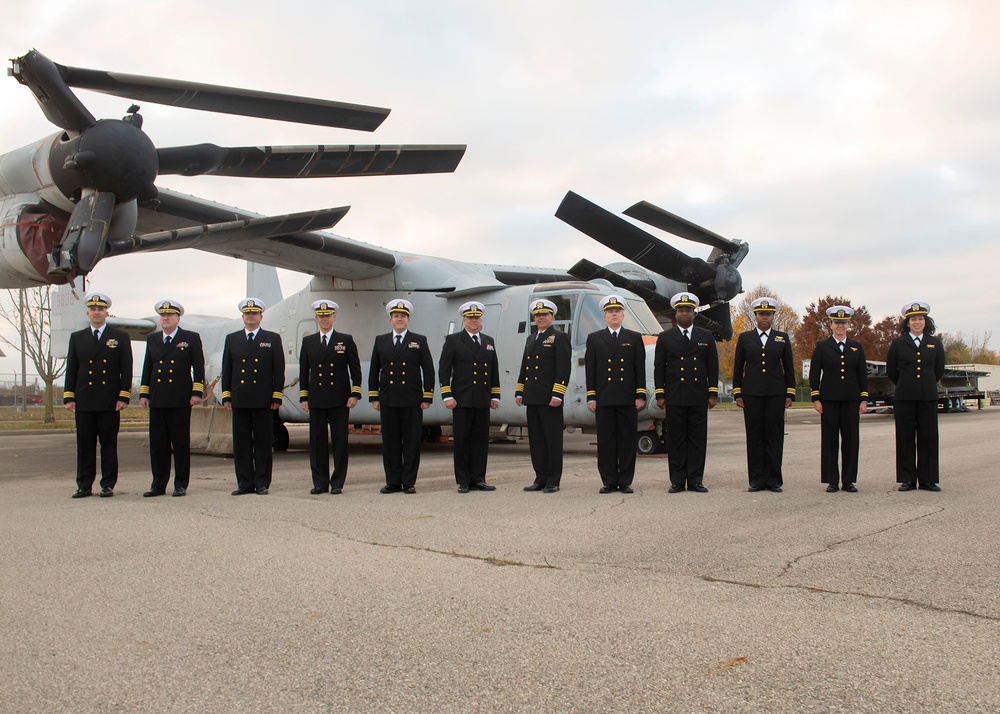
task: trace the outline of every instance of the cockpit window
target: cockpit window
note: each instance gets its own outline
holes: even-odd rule
[[[578,329],[578,344],[585,344],[587,335],[596,331],[607,327],[599,304],[604,295],[583,295],[580,303]],[[643,300],[625,298],[627,309],[624,314],[623,327],[644,334],[658,334],[661,330]],[[647,317],[646,322],[652,322],[647,326],[638,316]]]

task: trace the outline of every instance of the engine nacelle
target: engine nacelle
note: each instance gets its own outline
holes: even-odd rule
[[[10,288],[35,287],[51,284],[66,284],[73,276],[51,276],[47,274],[48,256],[59,243],[66,226],[66,220],[50,207],[40,202],[36,193],[8,195],[0,199],[0,285]]]

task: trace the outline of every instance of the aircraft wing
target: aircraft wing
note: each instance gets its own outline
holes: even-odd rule
[[[204,241],[195,246],[201,250],[309,274],[326,275],[352,280],[361,280],[376,277],[394,269],[397,261],[396,253],[328,232],[313,231],[277,236],[255,236],[251,233],[236,240]],[[165,189],[159,189],[158,204],[154,207],[140,207],[136,232],[140,235],[182,229],[201,225],[264,218],[258,214]],[[177,243],[173,248],[188,247]],[[171,249],[166,243],[163,249]]]

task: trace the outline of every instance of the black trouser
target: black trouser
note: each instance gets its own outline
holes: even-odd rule
[[[238,489],[246,491],[270,487],[272,471],[273,427],[273,417],[271,408],[232,408],[234,461]]]
[[[676,486],[688,487],[702,484],[706,462],[708,410],[707,404],[696,406],[666,406],[666,420],[669,473],[671,483]]]
[[[923,400],[921,401],[896,401],[893,406],[894,411],[896,446],[896,465],[897,483],[914,483],[919,481],[920,485],[938,484],[939,480],[938,404],[936,400]]]
[[[763,488],[783,485],[782,470],[785,401],[786,394],[771,396],[742,396],[746,436],[749,485]]]
[[[190,474],[190,432],[191,406],[171,408],[149,408],[149,419],[150,460],[152,476],[151,491],[161,492],[165,491],[170,478],[171,454],[174,462],[174,488],[188,488]]]
[[[381,432],[383,445],[383,462],[387,485],[407,487],[415,485],[420,461],[420,445],[422,434],[422,410],[419,406],[413,407],[389,407],[382,405],[380,411]]]
[[[597,447],[597,463],[600,476],[604,485],[610,487],[629,485],[633,482],[636,460],[636,446],[638,414],[634,404],[624,405],[597,406],[596,413]]]
[[[532,466],[535,473],[535,483],[544,486],[560,486],[563,464],[563,435],[564,429],[563,406],[553,407],[546,405],[527,405],[526,412],[529,437],[529,444]]]
[[[120,424],[120,414],[117,410],[103,411],[83,411],[75,410],[75,417],[77,444],[77,473],[76,480],[78,489],[88,491],[92,489],[96,476],[96,451],[98,439],[100,443],[102,477],[100,483],[101,489],[113,489],[117,483],[118,471],[117,437]]]
[[[485,482],[488,456],[490,416],[490,408],[458,408],[452,409],[454,446],[454,467],[456,483],[464,486]]]
[[[348,430],[349,408],[345,406],[326,408],[309,408],[309,436],[310,462],[313,485],[315,489],[344,488],[348,464]],[[332,478],[330,472],[330,446],[331,442],[334,467]]]
[[[859,447],[860,401],[835,401],[821,400],[823,411],[821,415],[821,482],[836,485],[841,482],[845,485],[855,483],[858,475]],[[840,465],[838,469],[838,445],[840,453]]]

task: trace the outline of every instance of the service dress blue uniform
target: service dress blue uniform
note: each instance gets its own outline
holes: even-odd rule
[[[535,477],[534,484],[544,488],[559,488],[563,466],[563,442],[564,424],[563,401],[556,407],[549,406],[553,397],[564,401],[572,366],[572,346],[567,334],[551,326],[544,332],[527,336],[514,397],[520,397],[526,408],[530,454]]]
[[[331,330],[324,343],[321,331],[304,337],[300,348],[299,365],[300,400],[309,406],[310,463],[314,490],[344,489],[349,460],[348,447],[349,408],[346,402],[352,397],[360,399],[362,375],[358,350],[353,337],[349,334]],[[331,443],[334,468],[331,476],[330,467]]]
[[[817,343],[811,358],[809,376],[812,401],[822,403],[821,424],[821,482],[835,486],[842,484],[846,487],[855,484],[858,476],[859,452],[860,404],[868,398],[866,357],[861,343],[849,338],[845,339],[842,348],[836,338],[832,336]],[[840,454],[838,467],[838,449]]]
[[[921,338],[919,348],[908,333],[895,339],[890,345],[886,359],[887,376],[894,383],[893,408],[895,427],[897,483],[918,483],[922,487],[937,485],[940,481],[938,418],[938,393],[937,384],[944,375],[946,363],[944,346],[940,339],[925,333]]]
[[[165,343],[162,330],[147,336],[146,349],[140,384],[140,397],[149,400],[149,431],[152,480],[150,491],[163,494],[169,481],[171,456],[174,462],[174,490],[186,491],[190,478],[190,447],[191,397],[201,398],[204,394],[205,366],[202,342],[198,333],[178,327],[172,336],[169,345]]]
[[[467,330],[463,329],[445,338],[439,363],[439,380],[442,399],[454,398],[457,403],[452,411],[454,446],[454,466],[456,483],[460,486],[474,486],[486,482],[491,402],[500,399],[500,383],[499,366],[494,338],[481,332],[473,337]]]
[[[120,413],[117,409],[117,402],[129,403],[133,371],[133,356],[128,333],[105,325],[99,339],[95,337],[93,328],[89,327],[71,334],[68,349],[64,389],[64,404],[73,403],[76,429],[77,455],[76,483],[79,491],[90,493],[96,478],[96,448],[99,439],[101,458],[101,475],[100,486],[102,491],[113,490],[117,482],[118,474],[117,438],[120,425]]]
[[[642,334],[620,326],[615,337],[611,328],[603,328],[588,335],[585,356],[585,376],[588,402],[596,402],[597,461],[598,469],[603,485],[609,490],[632,485],[635,473],[638,420],[637,400],[646,400],[645,363],[646,352]]]
[[[704,328],[692,326],[686,338],[681,328],[675,328],[662,331],[657,339],[654,355],[654,379],[655,397],[664,401],[670,483],[679,490],[685,489],[692,490],[703,484],[707,447],[709,397],[718,397],[718,353],[714,335]]]

